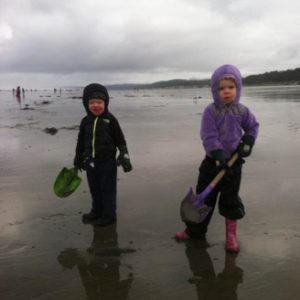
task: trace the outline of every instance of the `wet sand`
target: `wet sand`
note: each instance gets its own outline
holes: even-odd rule
[[[260,135],[253,153],[245,165],[241,193],[246,209],[246,217],[239,222],[238,235],[242,251],[237,255],[227,255],[224,250],[224,220],[216,211],[210,225],[207,240],[178,243],[173,238],[175,232],[183,228],[179,215],[179,204],[191,185],[195,187],[199,165],[204,154],[199,137],[199,124],[202,110],[210,101],[209,89],[176,89],[133,91],[112,91],[110,109],[120,121],[127,140],[134,170],[126,175],[119,168],[118,179],[118,225],[103,228],[81,223],[81,215],[90,209],[90,199],[85,174],[82,173],[83,183],[75,193],[68,198],[60,199],[53,194],[52,187],[56,176],[63,166],[71,166],[78,132],[78,125],[84,113],[78,91],[64,91],[61,95],[48,91],[27,92],[19,104],[10,91],[0,91],[0,263],[0,300],[49,299],[263,299],[298,299],[300,295],[299,279],[300,238],[299,212],[300,176],[299,154],[300,146],[300,101],[300,87],[277,87],[245,88],[243,102],[253,110],[261,124]],[[48,134],[46,128],[59,129],[55,134]]]

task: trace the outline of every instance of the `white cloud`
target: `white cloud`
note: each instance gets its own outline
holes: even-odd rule
[[[12,85],[14,80],[27,78],[25,81],[46,85],[63,85],[73,80],[75,85],[83,81],[95,78],[105,83],[120,82],[144,82],[175,78],[198,78],[209,77],[214,68],[223,63],[233,63],[240,67],[243,74],[250,74],[278,69],[299,68],[299,45],[298,41],[300,4],[295,0],[285,3],[281,1],[261,0],[167,0],[163,1],[127,0],[94,1],[40,0],[18,0],[12,1],[0,0],[0,53],[2,58],[0,62],[0,86]],[[34,81],[35,76],[40,79]]]

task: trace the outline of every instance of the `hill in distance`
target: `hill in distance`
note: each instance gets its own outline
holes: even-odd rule
[[[252,75],[243,78],[243,85],[289,85],[300,84],[300,67],[295,69],[282,71],[275,71],[267,72],[262,74]],[[199,80],[195,79],[187,80],[189,79],[174,79],[166,81],[161,81],[148,84],[116,84],[106,86],[110,89],[118,90],[129,89],[144,89],[167,88],[183,88],[202,87],[209,86],[210,82],[210,79],[203,79]]]

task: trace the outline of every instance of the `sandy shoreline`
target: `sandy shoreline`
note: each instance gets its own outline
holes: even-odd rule
[[[179,215],[179,203],[189,187],[195,185],[199,164],[204,154],[198,135],[198,131],[201,112],[209,101],[209,89],[199,89],[112,92],[111,110],[118,118],[125,132],[134,168],[133,172],[125,174],[119,169],[118,194],[118,226],[104,229],[82,224],[80,215],[90,209],[90,199],[85,177],[78,191],[67,199],[57,199],[52,191],[53,182],[60,169],[72,163],[78,124],[83,114],[83,109],[80,100],[70,98],[78,93],[70,93],[57,97],[49,92],[43,92],[51,103],[37,106],[46,97],[28,93],[25,101],[32,110],[22,110],[10,92],[0,91],[0,189],[1,193],[0,232],[0,289],[1,299],[182,299],[220,299],[220,293],[231,299],[298,299],[300,292],[297,282],[300,272],[298,265],[300,253],[299,197],[300,191],[299,181],[300,175],[299,159],[300,139],[299,102],[300,88],[288,89],[279,96],[276,89],[245,89],[245,103],[256,113],[261,125],[260,136],[253,154],[245,165],[241,195],[245,202],[247,216],[240,222],[238,234],[242,249],[240,254],[234,258],[226,255],[224,249],[224,226],[222,217],[215,213],[206,242],[178,243],[173,240],[174,232],[183,227]],[[45,133],[44,128],[59,128],[55,136]],[[194,100],[197,95],[203,99]]]

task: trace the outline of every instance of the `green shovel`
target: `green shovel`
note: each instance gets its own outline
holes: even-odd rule
[[[71,194],[78,188],[82,180],[78,175],[78,169],[74,168],[69,169],[65,167],[60,171],[55,181],[53,189],[55,194],[59,197],[62,198],[68,197]]]

